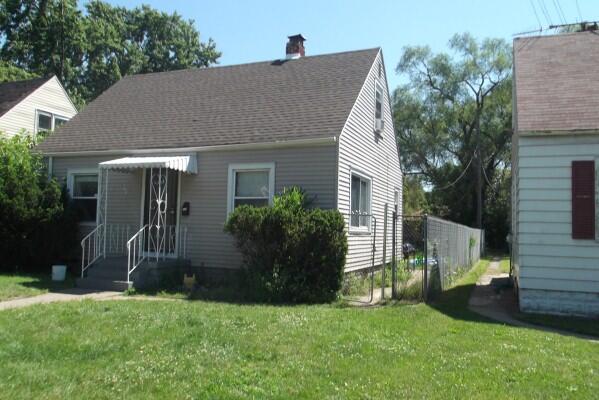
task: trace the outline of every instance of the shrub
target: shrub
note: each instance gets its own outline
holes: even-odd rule
[[[69,206],[69,197],[65,190],[61,190],[55,180],[49,180],[46,174],[46,168],[40,155],[31,150],[35,137],[18,135],[11,138],[0,135],[0,211],[0,253],[3,257],[0,263],[0,270],[12,272],[17,270],[29,272],[47,268],[51,263],[61,261],[76,244],[77,236],[77,220]]]
[[[271,207],[259,208],[248,206],[240,206],[231,213],[225,225],[225,231],[233,235],[243,257],[242,281],[249,297],[254,300],[277,302],[322,302],[334,300],[341,287],[347,249],[347,240],[344,230],[345,223],[342,215],[337,210],[308,209],[305,193],[300,188],[291,188],[276,196]]]

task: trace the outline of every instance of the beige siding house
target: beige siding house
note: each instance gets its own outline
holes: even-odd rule
[[[50,160],[51,174],[68,187],[83,216],[82,268],[84,273],[79,285],[117,288],[144,284],[151,272],[181,261],[205,277],[220,276],[241,266],[241,258],[231,237],[222,231],[229,212],[240,204],[269,205],[275,195],[286,187],[300,186],[314,199],[313,206],[340,210],[346,217],[350,245],[346,269],[353,270],[369,267],[372,262],[372,243],[377,234],[376,264],[382,264],[382,225],[385,202],[391,212],[396,202],[401,213],[401,174],[382,54],[379,48],[316,56],[305,56],[302,36],[290,36],[286,58],[249,64],[140,75],[124,78],[100,96],[63,128],[38,147]]]
[[[54,76],[44,78],[38,78],[30,80],[0,83],[0,131],[12,136],[24,131],[34,133],[40,130],[52,130],[65,123],[77,114],[77,110],[59,80]]]
[[[514,119],[512,202],[513,260],[521,310],[531,312],[592,316],[599,317],[599,231],[597,227],[597,170],[599,158],[599,37],[594,31],[561,35],[519,38],[514,41]]]

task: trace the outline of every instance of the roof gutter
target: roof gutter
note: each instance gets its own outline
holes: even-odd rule
[[[64,152],[40,151],[45,156],[86,156],[117,155],[140,154],[167,154],[197,152],[247,150],[262,149],[271,149],[313,146],[318,146],[334,144],[337,140],[337,136],[330,136],[321,138],[301,139],[286,141],[265,142],[257,143],[233,144],[208,146],[170,148],[138,149],[121,149],[89,151],[76,151]]]

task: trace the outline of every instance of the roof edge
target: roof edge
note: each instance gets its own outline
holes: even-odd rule
[[[331,137],[302,139],[285,141],[246,143],[208,146],[173,148],[124,149],[120,150],[109,150],[62,152],[57,152],[38,150],[42,155],[50,157],[63,156],[82,156],[105,155],[149,154],[159,154],[216,151],[261,149],[291,147],[318,146],[333,144],[337,142],[337,136],[329,136]]]

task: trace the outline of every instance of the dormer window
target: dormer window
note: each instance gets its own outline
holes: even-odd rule
[[[374,131],[381,134],[384,128],[383,115],[383,90],[382,86],[378,80],[377,80],[375,84],[375,110]]]

